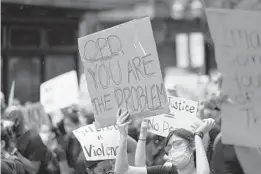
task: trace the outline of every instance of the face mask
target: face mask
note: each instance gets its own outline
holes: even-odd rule
[[[182,167],[186,166],[189,162],[193,153],[189,151],[190,150],[186,147],[181,147],[183,148],[175,149],[171,150],[169,153],[169,159],[172,164],[178,167]]]

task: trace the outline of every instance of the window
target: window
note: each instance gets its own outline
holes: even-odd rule
[[[188,39],[188,35],[186,34],[180,34],[176,35],[176,54],[177,62],[177,66],[181,68],[185,68],[189,67],[189,54]]]
[[[196,68],[200,68],[204,66],[205,60],[205,50],[204,37],[202,33],[192,33],[188,34],[186,33],[176,34],[176,53],[177,63],[177,67],[184,68],[189,68],[187,67]]]
[[[15,81],[15,86],[14,97],[19,99],[21,103],[27,102],[28,101],[35,102],[39,101],[39,89],[41,80],[40,77],[40,62],[41,64],[39,57],[20,57],[16,56],[18,57],[9,57],[8,60],[8,93],[11,88],[12,81]]]
[[[73,46],[77,37],[76,38],[75,33],[73,29],[66,29],[66,27],[65,27],[61,29],[49,29],[47,32],[47,41],[50,47],[51,47],[60,46],[58,47],[65,46]]]
[[[191,66],[194,68],[199,68],[204,66],[205,60],[205,50],[204,37],[202,33],[191,33],[190,36],[190,44],[189,42],[190,52]]]
[[[39,47],[40,45],[40,38],[41,38],[40,34],[40,30],[36,29],[26,28],[12,28],[10,31],[10,42],[11,46],[32,46]]]
[[[56,55],[50,55],[46,56],[45,61],[45,78],[44,80],[46,81],[50,79],[72,70],[76,70],[76,63],[74,55],[68,55],[58,54]]]

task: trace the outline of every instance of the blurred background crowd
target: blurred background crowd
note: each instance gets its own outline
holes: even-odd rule
[[[55,0],[51,1],[39,0],[1,0],[1,6],[1,99],[1,113],[2,117],[1,138],[5,143],[2,147],[2,152],[17,149],[19,150],[12,152],[34,162],[40,156],[42,162],[39,166],[41,173],[63,173],[75,171],[77,161],[81,148],[79,143],[72,134],[72,130],[94,122],[94,117],[87,90],[87,86],[82,81],[83,68],[78,53],[77,38],[94,32],[99,31],[130,20],[150,15],[162,72],[167,91],[171,95],[178,96],[200,102],[198,113],[199,118],[214,118],[220,127],[220,104],[227,99],[220,92],[222,81],[221,75],[217,70],[215,59],[213,42],[210,36],[204,13],[204,7],[261,10],[261,3],[257,0],[199,0],[92,0]],[[71,70],[76,70],[79,78],[79,84],[80,94],[79,103],[51,114],[46,114],[40,103],[40,84],[46,81]],[[164,163],[163,158],[164,154],[162,137],[150,134],[147,141],[147,165],[152,166]],[[132,138],[138,139],[141,121],[137,119],[129,128],[129,133]],[[15,80],[14,99],[11,104],[7,102],[13,81]],[[221,129],[217,128],[213,136],[210,135],[206,146],[210,149],[215,137]],[[12,130],[8,130],[3,124],[7,125],[12,123]],[[27,130],[34,130],[26,134]]]

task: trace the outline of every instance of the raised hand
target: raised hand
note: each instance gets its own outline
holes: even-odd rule
[[[142,134],[146,134],[149,128],[149,123],[147,119],[143,119],[141,126],[141,132]]]
[[[208,119],[204,119],[202,124],[196,129],[196,132],[201,132],[205,134],[209,132],[215,125],[215,123],[214,119],[210,118]]]
[[[131,120],[129,120],[129,118],[130,116],[128,111],[126,111],[122,113],[122,111],[120,108],[117,113],[117,125],[121,134],[122,135],[127,136],[128,134],[128,126],[131,122]]]

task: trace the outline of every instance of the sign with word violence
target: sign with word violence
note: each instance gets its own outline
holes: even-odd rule
[[[261,145],[260,133],[261,131],[261,55],[261,12],[254,12],[238,10],[227,10],[207,9],[207,17],[212,37],[214,41],[217,66],[223,77],[222,91],[229,96],[232,101],[231,103],[224,104],[222,108],[222,139],[223,143],[253,147],[257,147]]]
[[[116,124],[116,114],[118,109],[128,110],[132,118],[152,116],[169,112],[165,88],[163,81],[155,42],[149,18],[142,18],[144,19],[135,20],[83,37],[78,39],[79,52],[83,63],[89,92],[91,97],[95,118],[103,127],[106,126]]]
[[[82,147],[86,160],[94,161],[99,160],[111,159],[115,159],[117,154],[117,150],[119,146],[120,137],[120,133],[117,126],[115,125],[96,129],[94,124],[90,125],[87,125],[73,131],[74,134],[80,143]]]

